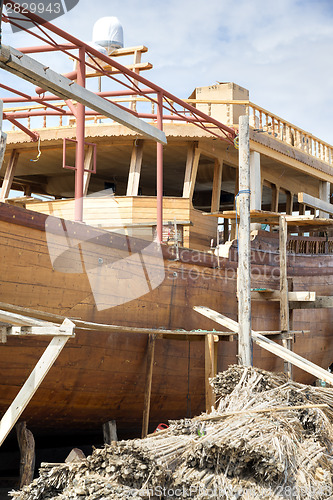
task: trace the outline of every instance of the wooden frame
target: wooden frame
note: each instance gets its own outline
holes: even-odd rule
[[[251,335],[254,342],[261,347],[284,360],[289,362],[303,370],[324,381],[333,386],[333,374],[304,358],[269,339],[252,330]],[[195,306],[194,310],[214,321],[226,327],[237,334],[239,330],[239,323],[209,308],[201,306]]]
[[[25,322],[30,329],[38,329],[30,332],[32,335],[43,335],[47,332],[41,332],[42,322],[45,328],[52,331],[53,338],[12,403],[0,421],[0,447],[14,426],[28,404],[44,379],[65,345],[68,339],[72,337],[75,325],[67,317],[60,326],[56,326],[52,323],[48,324],[44,321],[34,319],[11,313],[6,313],[1,310],[1,320],[10,321],[10,315],[14,323],[20,325],[15,327],[9,327],[14,330],[14,334],[20,334],[19,330],[23,328]]]

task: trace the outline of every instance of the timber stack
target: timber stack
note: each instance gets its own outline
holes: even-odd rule
[[[209,499],[259,499],[275,500],[293,497],[300,499],[329,499],[332,493],[333,455],[332,445],[333,431],[333,392],[331,388],[313,387],[286,380],[283,374],[275,374],[254,368],[231,366],[226,372],[218,374],[211,382],[220,399],[217,409],[211,413],[190,419],[169,422],[169,429],[152,434],[146,438],[118,442],[93,451],[92,455],[77,463],[65,464],[42,464],[39,477],[21,491],[11,492],[11,496],[19,500],[55,499],[59,500],[85,498],[90,500],[106,498],[115,499],[161,498],[167,500],[177,495],[183,498]],[[222,389],[223,397],[217,393],[219,385]]]

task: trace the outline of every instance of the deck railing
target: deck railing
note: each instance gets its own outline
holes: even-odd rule
[[[253,127],[261,132],[269,134],[283,142],[284,142],[294,147],[331,165],[333,164],[333,146],[308,132],[259,106],[249,102],[247,108],[251,123]]]
[[[250,126],[260,133],[266,134],[276,139],[308,154],[328,164],[333,166],[333,146],[310,133],[248,100],[212,100],[184,99],[184,102],[189,103],[195,107],[199,107],[204,110],[206,114],[214,117],[215,110],[220,110],[226,107],[226,112],[233,106],[242,106],[250,118]],[[47,128],[47,120],[50,126],[57,126],[61,127],[75,124],[75,118],[54,112],[50,113],[44,105],[31,105],[23,107],[13,107],[4,109],[4,113],[10,113],[15,118],[21,119],[20,115],[29,112],[30,116],[25,118],[28,129],[32,125],[31,120],[39,118],[38,128]],[[115,98],[111,101],[133,108],[133,102],[137,110],[145,119],[156,120],[156,111],[154,103],[143,97]],[[178,115],[174,114],[172,101],[165,102],[164,117],[166,122],[180,121],[179,115],[190,116],[188,109],[178,110]],[[104,117],[88,112],[86,118],[96,124],[110,120]],[[233,113],[226,113],[225,125],[237,127],[237,123],[228,123],[228,116],[233,116]],[[67,110],[65,102],[53,106]],[[52,117],[52,125],[49,123]],[[11,130],[15,130],[14,124]],[[42,127],[40,121],[42,116]]]

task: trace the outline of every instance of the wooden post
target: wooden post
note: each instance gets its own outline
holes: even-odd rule
[[[183,197],[192,200],[193,195],[194,191],[197,174],[200,157],[200,152],[197,147],[193,146],[189,146],[187,158],[185,174],[183,190]]]
[[[91,176],[91,172],[86,170],[92,170],[94,154],[94,146],[88,146],[88,149],[85,156],[84,161],[84,166],[83,187],[83,196],[86,197],[88,193],[89,184]]]
[[[319,181],[319,198],[326,203],[330,203],[330,183],[325,181]],[[319,218],[329,218],[329,214],[321,210],[319,212]]]
[[[156,336],[153,334],[149,334],[148,338],[147,351],[146,377],[145,385],[144,400],[143,418],[142,427],[142,433],[141,437],[144,438],[147,436],[148,432],[149,420],[150,408],[151,392],[153,371],[154,357],[155,346]]]
[[[272,194],[271,211],[274,212],[278,212],[279,198],[279,193],[280,189],[278,185],[274,184],[272,186]]]
[[[252,150],[250,153],[250,206],[250,210],[261,210],[262,196],[261,168],[260,161],[260,154]],[[250,226],[251,230],[257,230],[261,229],[261,224],[256,223],[252,223]]]
[[[239,123],[240,126],[239,131],[239,226],[238,249],[238,278],[237,282],[238,292],[238,314],[239,322],[238,351],[239,363],[245,366],[251,366],[253,358],[251,334],[251,263],[250,259],[251,255],[250,238],[250,173],[249,130],[249,116],[240,116]]]
[[[1,169],[3,164],[6,147],[7,138],[7,134],[3,132],[0,132],[0,171]]]
[[[205,392],[206,410],[207,414],[211,412],[212,408],[215,404],[216,397],[208,380],[216,375],[215,345],[214,338],[214,334],[206,334],[205,339]]]
[[[299,215],[305,215],[306,209],[306,205],[302,203],[299,203]]]
[[[250,210],[261,210],[262,192],[261,172],[260,159],[260,153],[253,151],[251,151],[250,156],[250,187],[251,191],[250,196]]]
[[[19,153],[15,150],[13,150],[7,166],[2,185],[0,195],[0,201],[4,201],[7,197],[8,199],[9,194],[12,184],[19,155]]]
[[[211,212],[218,212],[220,208],[221,187],[222,181],[223,161],[218,159],[215,159],[214,169],[213,184],[211,204]]]
[[[129,172],[127,190],[126,196],[136,196],[138,195],[141,170],[143,154],[143,150],[144,140],[138,139],[134,141],[132,152]]]
[[[104,444],[110,444],[115,441],[118,441],[117,433],[116,422],[114,419],[103,424],[103,432]]]
[[[234,202],[234,209],[237,210],[237,204],[238,202],[236,196],[239,190],[239,169],[236,168],[235,183],[234,191],[235,195]],[[234,240],[236,237],[236,233],[237,233],[236,229],[236,225],[235,221],[231,221],[230,236],[230,240]]]
[[[135,66],[140,63],[141,63],[142,55],[142,54],[141,50],[135,50],[134,53],[134,58],[133,63],[134,67],[133,71],[137,74],[140,74],[140,69],[136,67]],[[130,101],[130,109],[133,109],[131,110],[136,111],[136,103],[135,99],[136,97],[134,94],[133,98],[134,99]],[[134,91],[138,85],[138,80],[133,80],[133,85]]]
[[[280,216],[279,223],[279,243],[280,265],[280,331],[288,333],[289,331],[289,306],[288,291],[287,268],[287,224],[285,216]],[[291,377],[292,366],[290,362],[284,361],[284,370],[290,379]],[[291,343],[287,339],[283,339],[282,343],[285,348],[291,348]]]
[[[33,435],[31,431],[27,429],[25,420],[16,424],[16,430],[18,442],[20,450],[20,488],[31,483],[33,479],[34,475],[35,465],[35,443]]]
[[[290,191],[287,191],[286,194],[286,214],[291,215],[292,215],[293,209],[293,203],[294,193]]]

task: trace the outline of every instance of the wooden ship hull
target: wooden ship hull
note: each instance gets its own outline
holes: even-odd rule
[[[124,331],[109,333],[98,331],[77,331],[75,338],[71,339],[23,414],[24,418],[33,430],[44,429],[93,429],[106,421],[116,419],[120,429],[139,429],[142,416],[146,365],[147,335],[126,332],[126,327],[142,327],[156,329],[214,330],[216,324],[195,312],[193,306],[207,306],[237,320],[237,242],[232,243],[228,257],[218,258],[212,254],[180,248],[178,261],[172,247],[162,246],[164,278],[160,285],[150,292],[124,304],[98,311],[87,273],[69,273],[55,270],[50,259],[45,225],[51,223],[48,216],[2,203],[0,208],[1,282],[0,302],[19,306],[25,310],[45,312],[97,323],[124,325]],[[165,420],[198,414],[205,409],[205,343],[188,338],[170,338],[166,337],[157,341],[154,361],[150,418],[153,425]],[[43,339],[9,337],[0,350],[1,398],[0,411],[5,412],[48,343]],[[295,339],[294,351],[324,368],[333,362],[333,348],[331,340],[332,309],[294,310],[293,329],[306,331]],[[322,295],[333,295],[333,259],[331,255],[319,254],[315,256],[290,253],[287,271],[295,291],[310,290]],[[252,245],[252,287],[259,289],[279,289],[278,239],[276,235],[260,231]],[[111,244],[116,250],[116,258],[124,259],[123,238],[113,236],[113,243],[108,242],[110,232],[66,221],[77,233],[78,238],[84,241],[89,230],[89,240],[104,237],[105,241],[91,249],[92,259],[107,255]],[[254,330],[279,330],[279,302],[261,300],[252,302],[252,326]],[[237,362],[237,343],[228,341],[219,341],[218,348],[217,370],[222,370]],[[264,369],[283,370],[283,361],[255,346],[254,351],[254,364]],[[294,375],[297,380],[307,383],[313,383],[313,376],[296,369]],[[51,217],[56,227],[62,220]]]
[[[252,328],[281,341],[279,289],[280,270],[279,237],[275,231],[279,214],[300,216],[288,235],[288,274],[290,293],[307,292],[323,297],[333,296],[333,244],[330,226],[333,147],[248,100],[249,91],[231,82],[196,89],[185,102],[140,76],[140,71],[152,67],[140,60],[147,47],[113,50],[112,58],[46,22],[42,28],[64,39],[64,45],[51,46],[47,37],[44,46],[29,47],[20,52],[9,47],[1,47],[0,68],[38,85],[33,96],[18,91],[16,97],[3,97],[4,105],[15,103],[14,108],[4,108],[4,116],[15,128],[0,135],[0,175],[2,182],[0,194],[0,309],[48,320],[66,318],[102,325],[119,325],[118,332],[94,327],[76,330],[21,417],[34,432],[95,429],[108,420],[116,420],[118,429],[137,433],[141,425],[146,379],[148,333],[156,335],[150,407],[150,431],[161,421],[196,415],[206,408],[205,384],[208,378],[205,363],[206,332],[217,330],[217,324],[194,311],[193,306],[206,306],[237,321],[238,315],[237,278],[238,259],[237,220],[224,212],[236,209],[240,189],[238,141],[239,116],[249,115],[250,187],[247,191],[252,212],[269,212],[267,232],[258,222],[252,228]],[[332,303],[322,306],[312,298],[313,304],[300,303],[290,310],[290,332],[296,333],[292,350],[326,369],[333,363],[332,324]],[[17,338],[10,335],[0,349],[0,413],[6,411],[47,345],[45,338]],[[63,77],[25,54],[54,51],[78,50],[75,71]],[[237,340],[230,334],[218,334],[216,368],[221,371],[237,361]],[[284,370],[283,360],[254,345],[254,365],[269,370]],[[90,92],[85,87],[85,77],[103,77],[103,91]],[[295,368],[294,379],[308,383],[314,382],[313,376]],[[118,64],[117,57],[135,55],[132,66]],[[113,74],[126,82],[120,91],[114,89]],[[23,196],[12,196],[14,191],[23,191]]]

